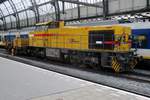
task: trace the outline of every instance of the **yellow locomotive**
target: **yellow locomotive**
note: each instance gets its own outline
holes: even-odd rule
[[[16,38],[14,41],[12,51],[13,54],[17,54],[22,53],[27,54],[32,56],[52,58],[72,62],[70,63],[83,64],[96,68],[99,67],[104,67],[111,68],[116,72],[129,71],[133,69],[137,63],[137,56],[135,53],[135,51],[131,50],[131,42],[132,42],[130,37],[131,33],[131,29],[128,27],[115,25],[111,26],[64,26],[64,21],[59,21],[61,22],[49,22],[37,24],[35,30],[29,33],[29,38],[27,39]]]

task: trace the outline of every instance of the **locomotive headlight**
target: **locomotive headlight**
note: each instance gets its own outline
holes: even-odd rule
[[[34,34],[29,34],[29,37],[34,37]]]
[[[101,41],[96,41],[96,44],[103,44],[103,42]]]

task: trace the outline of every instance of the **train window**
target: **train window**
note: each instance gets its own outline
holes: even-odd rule
[[[28,39],[28,34],[23,34],[19,36],[21,37],[20,38],[26,39],[27,37]]]
[[[47,25],[44,25],[40,26],[36,26],[35,31],[41,31],[49,29],[48,28],[48,26]]]
[[[106,49],[113,50],[114,49],[114,45],[113,45],[112,41],[114,41],[114,31],[112,30],[104,30],[100,31],[90,31],[89,34],[89,44],[90,42],[89,47],[91,49]]]
[[[135,47],[140,48],[147,48],[148,44],[148,40],[147,36],[148,38],[147,34],[138,34],[140,35],[135,35],[134,37],[134,41],[132,45],[135,49]]]
[[[35,31],[42,31],[54,28],[59,28],[59,22],[50,22],[46,24],[40,24],[36,26]]]
[[[50,24],[49,22],[48,28],[59,28],[59,22],[51,22]]]

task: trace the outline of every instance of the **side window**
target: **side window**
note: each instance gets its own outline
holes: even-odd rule
[[[139,40],[140,44],[140,48],[147,48],[148,43],[148,39],[147,36],[148,38],[147,34],[140,34],[139,36],[140,42]]]
[[[49,29],[48,28],[48,26],[44,26],[46,25],[42,26],[36,26],[35,31],[40,31]]]
[[[51,22],[48,26],[48,28],[59,28],[59,22]]]
[[[49,29],[58,28],[59,28],[59,22],[49,22],[51,23],[44,24],[40,24],[36,25],[35,30],[36,31],[45,31]]]
[[[148,45],[148,37],[147,34],[138,34],[138,35],[134,35],[134,40],[135,40],[135,43],[133,44],[133,47],[143,48],[144,49],[144,48],[147,48]],[[135,44],[136,43],[136,44]],[[137,45],[137,46],[136,46]]]
[[[114,41],[114,31],[112,30],[101,30],[99,31],[90,31],[89,34],[89,48],[92,49],[106,49],[113,50],[114,49],[114,45],[112,41]]]

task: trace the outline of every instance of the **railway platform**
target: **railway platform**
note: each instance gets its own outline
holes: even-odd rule
[[[79,79],[68,76],[38,68],[33,66],[10,60],[3,58],[0,57],[0,100],[150,100],[150,98],[120,90],[113,88],[94,83]]]

